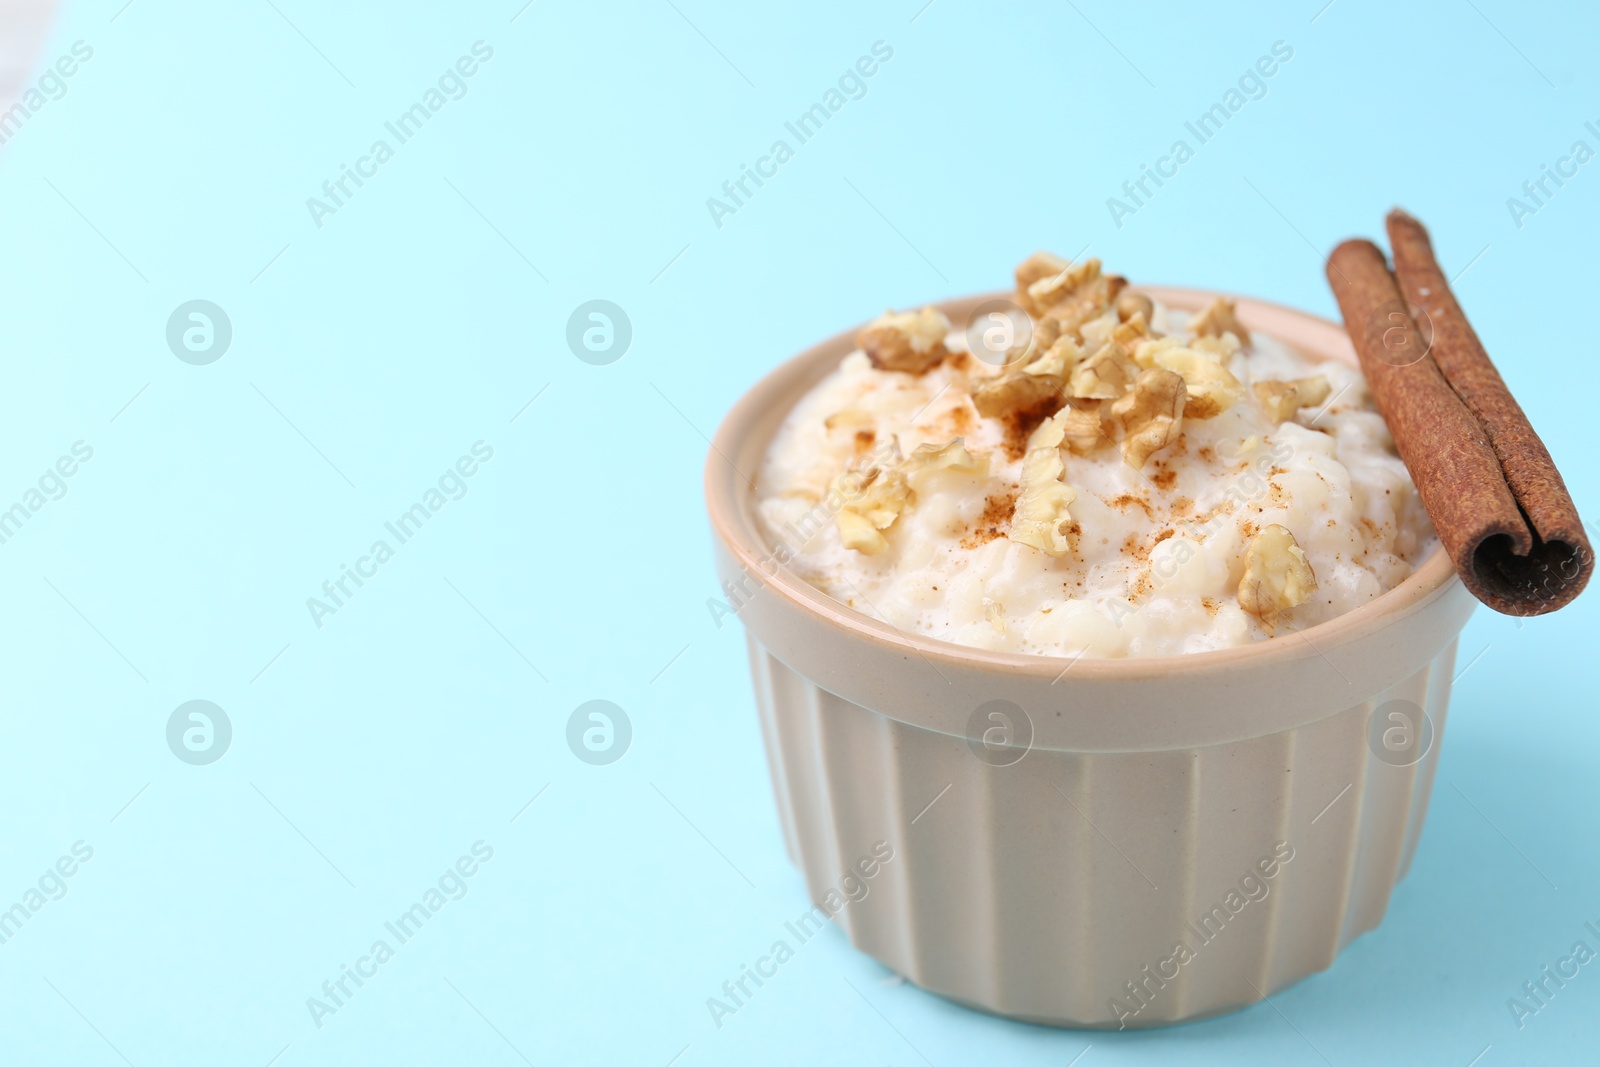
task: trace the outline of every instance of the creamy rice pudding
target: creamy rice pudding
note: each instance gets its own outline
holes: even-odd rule
[[[1193,315],[1161,306],[1091,260],[1074,265],[1041,252],[1018,266],[1015,305],[963,330],[934,309],[886,314],[860,332],[856,349],[793,408],[767,452],[756,486],[762,523],[795,572],[839,601],[905,630],[979,648],[1068,656],[1156,656],[1246,644],[1313,626],[1373,599],[1406,578],[1434,543],[1429,521],[1358,369],[1339,361],[1313,361],[1272,338],[1248,331],[1221,297]]]

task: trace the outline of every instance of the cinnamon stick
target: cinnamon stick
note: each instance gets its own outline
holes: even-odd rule
[[[1342,242],[1329,259],[1327,272],[1365,376],[1438,535],[1468,590],[1495,610],[1522,617],[1554,610],[1577,596],[1592,569],[1593,555],[1572,510],[1574,533],[1565,526],[1551,526],[1564,536],[1551,541],[1529,524],[1484,425],[1453,388],[1415,322],[1381,251],[1368,240]],[[1451,338],[1452,352],[1460,352],[1459,328],[1465,326],[1465,317],[1441,304],[1438,312],[1428,311],[1434,326],[1432,346],[1436,352],[1442,336]],[[1553,487],[1572,509],[1558,476],[1553,483],[1530,483],[1534,507],[1541,514],[1562,512]],[[1508,409],[1498,403],[1485,406],[1503,420]],[[1516,450],[1514,432],[1501,431],[1507,447]],[[1416,267],[1415,248],[1408,238],[1408,265]],[[1417,282],[1433,295],[1442,290],[1436,284]]]
[[[1462,402],[1482,428],[1534,538],[1532,549],[1494,544],[1483,547],[1480,565],[1515,590],[1531,590],[1517,595],[1518,602],[1531,595],[1549,612],[1575,598],[1590,576],[1595,558],[1571,497],[1549,453],[1491,361],[1455,297],[1436,258],[1427,231],[1419,221],[1398,208],[1389,214],[1387,222],[1397,281],[1408,304],[1427,316],[1433,327],[1431,357]]]

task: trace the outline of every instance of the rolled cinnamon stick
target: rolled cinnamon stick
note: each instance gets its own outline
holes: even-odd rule
[[[1452,387],[1429,352],[1428,343],[1415,324],[1382,252],[1368,240],[1342,242],[1328,259],[1327,274],[1370,387],[1438,535],[1467,588],[1484,603],[1506,614],[1531,615],[1553,610],[1577,595],[1593,561],[1585,541],[1581,550],[1586,561],[1566,581],[1547,581],[1549,567],[1560,568],[1524,517],[1485,430]]]
[[[1575,505],[1549,453],[1497,371],[1456,299],[1436,258],[1427,231],[1419,221],[1397,207],[1387,218],[1396,278],[1406,302],[1432,322],[1433,334],[1430,354],[1450,386],[1482,428],[1533,536],[1532,547],[1492,541],[1478,547],[1474,562],[1490,583],[1513,599],[1519,609],[1512,614],[1535,614],[1561,607],[1579,593],[1593,572],[1594,555]]]

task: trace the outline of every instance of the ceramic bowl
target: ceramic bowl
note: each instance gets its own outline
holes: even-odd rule
[[[719,575],[747,634],[755,691],[787,852],[804,874],[817,916],[839,922],[857,947],[923,988],[961,1003],[1018,1019],[1075,1027],[1157,1026],[1241,1008],[1331,964],[1343,946],[1381,921],[1392,889],[1408,868],[1424,819],[1446,714],[1457,637],[1476,604],[1437,549],[1403,583],[1360,608],[1301,632],[1230,649],[1162,658],[1072,659],[986,651],[904,632],[837,602],[788,571],[758,523],[751,481],[780,422],[795,402],[855,347],[853,329],[805,351],[758,382],[726,416],[707,461],[706,488]],[[1240,321],[1315,358],[1356,359],[1342,327],[1288,308],[1237,297]],[[1145,287],[1171,308],[1198,310],[1214,293]],[[993,293],[939,305],[958,326]]]

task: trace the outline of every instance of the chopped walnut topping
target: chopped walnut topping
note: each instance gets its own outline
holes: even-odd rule
[[[1217,337],[1204,336],[1193,338],[1186,347],[1209,354],[1225,364],[1240,351],[1241,345],[1238,338],[1230,332]]]
[[[1121,321],[1113,330],[1110,338],[1120,344],[1130,351],[1141,341],[1150,337],[1147,318],[1143,312],[1139,311]]]
[[[1138,367],[1146,369],[1156,366],[1155,355],[1166,350],[1183,346],[1182,340],[1175,335],[1139,341],[1132,347],[1131,356]]]
[[[829,498],[838,497],[846,502],[834,515],[844,546],[869,555],[877,555],[888,545],[881,532],[893,525],[909,499],[910,488],[903,475],[893,467],[873,465],[862,470],[848,471],[834,478],[829,488]]]
[[[1032,375],[1051,375],[1064,379],[1084,356],[1082,348],[1071,337],[1059,337],[1032,362],[1022,367],[1025,372]],[[1052,323],[1056,320],[1042,320]]]
[[[1082,407],[1074,406],[1059,413],[1063,432],[1063,441],[1075,454],[1086,455],[1109,440],[1102,426],[1101,404],[1097,402],[1091,402]]]
[[[887,541],[875,526],[862,515],[848,510],[842,510],[835,515],[835,521],[844,547],[858,551],[865,555],[875,555],[881,553],[887,546]]]
[[[958,437],[943,445],[923,444],[898,465],[897,471],[908,483],[913,493],[927,491],[929,475],[944,471],[955,471],[982,477],[987,475],[989,467],[989,456],[987,452],[975,456],[966,449],[963,439]]]
[[[1071,266],[1070,262],[1050,252],[1041,250],[1036,252],[1017,266],[1015,270],[1016,287],[1019,293],[1025,292],[1032,284],[1044,278],[1064,272]]]
[[[890,465],[875,464],[864,469],[847,471],[832,480],[828,497],[842,499],[844,505],[836,512],[835,519],[844,547],[875,556],[888,546],[882,532],[892,527],[915,493],[927,490],[929,477],[941,471],[957,471],[982,477],[988,473],[989,454],[971,455],[960,437],[942,445],[924,444],[909,456]]]
[[[1055,375],[1033,373],[1026,371],[1016,371],[979,382],[972,388],[972,399],[979,413],[986,417],[1002,418],[1015,412],[1033,410],[1051,401],[1053,396],[1064,403],[1063,380]]]
[[[1272,380],[1255,382],[1251,388],[1271,419],[1279,423],[1293,419],[1300,408],[1319,405],[1326,401],[1331,391],[1331,386],[1324,376],[1317,376],[1288,382]]]
[[[1237,590],[1238,603],[1245,611],[1256,616],[1269,625],[1274,624],[1279,613],[1304,603],[1317,587],[1316,579],[1304,553],[1289,530],[1279,524],[1267,526],[1254,536],[1246,551],[1244,573]]]
[[[1099,259],[1092,258],[1077,264],[1070,264],[1056,273],[1043,276],[1032,282],[1019,292],[1019,301],[1030,314],[1038,318],[1060,303],[1076,296],[1101,278],[1101,263]]]
[[[1093,322],[1094,327],[1108,323],[1106,333],[1085,327],[1082,332],[1086,339],[1092,333],[1098,338],[1106,338],[1094,351],[1090,358],[1080,358],[1070,368],[1069,386],[1066,391],[1079,400],[1115,400],[1133,387],[1133,380],[1139,373],[1139,366],[1133,362],[1133,351],[1144,338],[1149,338],[1150,334],[1143,315],[1137,314],[1126,323],[1115,323],[1115,317],[1108,315]]]
[[[1184,412],[1185,417],[1196,419],[1213,418],[1244,397],[1244,386],[1218,359],[1200,350],[1179,346],[1165,346],[1148,352],[1149,365],[1174,372],[1183,378],[1188,397]]]
[[[1141,315],[1147,323],[1153,318],[1154,306],[1152,299],[1147,295],[1131,291],[1124,291],[1117,296],[1114,303],[1119,319],[1124,322],[1128,322],[1136,315]]]
[[[1331,391],[1331,385],[1324,376],[1319,375],[1296,380],[1295,384],[1303,406],[1309,406],[1320,405],[1327,401]]]
[[[1028,348],[1021,359],[1024,364],[1037,361],[1050,349],[1061,335],[1061,328],[1058,320],[1050,319],[1042,319],[1034,321]]]
[[[1231,332],[1237,337],[1241,344],[1247,345],[1251,342],[1248,330],[1237,320],[1235,303],[1221,296],[1215,298],[1197,315],[1189,323],[1188,329],[1191,334],[1197,336],[1219,336]]]
[[[1096,315],[1083,321],[1078,325],[1074,336],[1081,339],[1081,347],[1088,353],[1092,353],[1112,341],[1114,332],[1121,324],[1112,309],[1104,308]]]
[[[1035,548],[1057,559],[1071,551],[1066,529],[1073,523],[1068,508],[1076,498],[1076,491],[1062,480],[1065,467],[1060,448],[1063,438],[1065,420],[1071,409],[1066,409],[1039,426],[1030,439],[1023,460],[1019,495],[1007,535],[1010,540]]]
[[[857,343],[877,368],[916,374],[922,374],[942,361],[949,354],[943,343],[951,328],[949,320],[937,309],[927,307],[917,312],[887,312],[862,330],[857,337]]]
[[[1297,387],[1289,382],[1273,380],[1264,380],[1253,383],[1252,390],[1269,417],[1275,422],[1283,422],[1293,418],[1300,406]]]
[[[1125,348],[1113,340],[1099,348],[1093,355],[1079,363],[1072,369],[1068,391],[1074,398],[1091,399],[1115,399],[1121,397],[1132,385],[1139,371]]]
[[[1141,470],[1151,455],[1176,441],[1181,434],[1183,413],[1187,397],[1184,379],[1173,371],[1153,367],[1139,372],[1131,391],[1112,403],[1109,410],[1112,420],[1121,426],[1124,432],[1122,447],[1124,459]]]
[[[1074,294],[1049,307],[1043,316],[1059,320],[1063,333],[1082,338],[1083,325],[1110,312],[1117,297],[1127,284],[1126,279],[1119,276],[1098,274]],[[1110,318],[1115,322],[1117,317],[1113,311]]]

